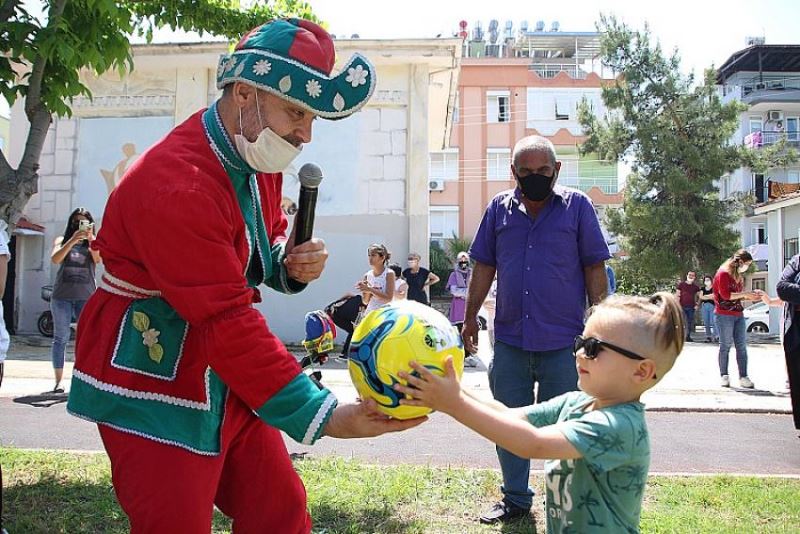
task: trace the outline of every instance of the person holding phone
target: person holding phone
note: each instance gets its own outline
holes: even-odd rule
[[[80,207],[71,212],[63,235],[56,238],[51,255],[51,261],[59,266],[50,304],[54,323],[54,335],[51,355],[55,380],[54,393],[63,393],[62,380],[66,346],[70,338],[70,326],[74,317],[77,321],[86,302],[96,288],[95,279],[95,265],[101,261],[99,252],[91,249],[90,245],[94,238],[94,219],[87,209]]]

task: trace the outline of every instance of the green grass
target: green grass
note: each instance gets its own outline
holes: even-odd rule
[[[335,458],[297,460],[295,464],[307,487],[311,512],[317,533],[451,533],[492,532],[525,533],[545,531],[539,497],[533,510],[537,519],[505,527],[485,527],[476,523],[476,513],[498,498],[499,474],[493,470],[432,468],[413,466],[375,467]],[[107,458],[101,454],[81,454],[0,449],[3,474],[6,527],[11,534],[30,533],[128,533],[128,524],[114,497]],[[800,524],[800,480],[771,478],[719,477],[650,477],[641,526],[643,532],[693,532],[780,533],[797,532]],[[230,532],[230,523],[222,514],[216,513],[213,533]],[[541,479],[534,479],[534,485],[541,487]]]

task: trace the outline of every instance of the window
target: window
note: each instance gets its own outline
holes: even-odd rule
[[[763,278],[760,278],[756,279],[752,279],[751,284],[751,291],[758,290],[766,291],[766,280]]]
[[[491,123],[506,122],[510,122],[510,93],[507,91],[487,91],[487,122]]]
[[[459,169],[458,160],[459,154],[457,149],[453,150],[448,150],[440,152],[431,152],[430,157],[429,180],[453,181],[458,180],[459,174]]]
[[[751,244],[767,244],[767,239],[766,224],[754,224],[751,228]]]
[[[768,187],[763,174],[759,174],[753,173],[753,193],[758,203],[765,203],[768,199]]]
[[[786,119],[786,132],[788,141],[793,141],[797,142],[800,138],[800,119],[797,117],[790,117]]]
[[[453,111],[453,123],[458,123],[460,114],[459,113],[459,108],[460,98],[459,93],[457,90],[456,93]]]
[[[730,188],[730,176],[726,175],[720,179],[719,190],[719,198],[724,199],[729,196]]]
[[[511,162],[511,150],[506,148],[496,149],[489,148],[487,151],[487,180],[494,181],[505,181],[510,180],[511,176],[510,168]]]
[[[454,235],[459,236],[459,210],[458,206],[431,206],[429,210],[429,230],[431,239],[450,239]]]
[[[763,122],[762,117],[756,116],[751,116],[749,120],[749,127],[750,133],[761,132],[763,127]]]
[[[798,238],[793,238],[784,240],[783,255],[783,265],[786,265],[793,256],[798,254]]]

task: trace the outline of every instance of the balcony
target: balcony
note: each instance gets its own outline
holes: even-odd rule
[[[550,79],[556,77],[559,73],[564,72],[570,77],[574,79],[586,79],[588,73],[573,63],[533,63],[529,66],[529,70],[537,73],[542,78]]]
[[[773,131],[761,131],[746,135],[743,143],[747,146],[753,148],[763,148],[771,146],[777,143],[781,140],[785,140],[787,147],[800,148],[800,132],[796,131],[783,132]]]
[[[765,74],[763,75],[754,77],[741,82],[741,93],[742,101],[752,105],[760,103],[776,102],[796,102],[800,101],[800,94],[796,91],[800,90],[800,75],[787,75]]]

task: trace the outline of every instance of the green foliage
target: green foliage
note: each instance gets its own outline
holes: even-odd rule
[[[546,532],[544,499],[535,499],[532,518],[505,525],[478,525],[475,510],[483,510],[499,498],[500,475],[496,470],[405,465],[376,466],[334,457],[295,459],[294,466],[307,488],[309,509],[316,533],[439,533],[448,534],[501,532],[513,534]],[[76,532],[120,534],[129,532],[130,526],[114,495],[107,455],[48,451],[28,451],[0,448],[4,481],[4,525],[10,533],[45,533]],[[800,520],[800,481],[791,478],[763,477],[719,476],[649,476],[641,518],[641,531],[651,533],[700,532],[729,533],[776,533],[795,532]],[[231,521],[215,509],[212,534],[231,533]],[[545,490],[541,475],[533,475],[532,486],[540,493]]]
[[[623,209],[608,212],[609,229],[621,237],[622,248],[631,256],[625,270],[643,275],[630,289],[650,287],[648,280],[671,280],[690,269],[711,272],[738,247],[738,236],[730,226],[742,215],[741,201],[720,201],[714,181],[743,164],[743,148],[728,143],[735,130],[744,105],[734,102],[723,104],[718,95],[713,71],[707,71],[701,83],[694,85],[693,77],[681,75],[679,55],[665,56],[658,44],[651,43],[648,28],[642,32],[634,31],[612,17],[602,17],[598,27],[602,33],[601,54],[603,63],[619,74],[617,81],[603,89],[603,99],[609,113],[603,118],[596,117],[586,102],[579,107],[579,119],[587,136],[582,152],[596,152],[602,159],[613,160],[627,158],[633,162],[631,175],[627,179]]]
[[[79,78],[80,71],[85,68],[99,75],[114,68],[123,74],[133,68],[130,39],[134,35],[143,36],[150,40],[155,29],[168,27],[174,30],[195,31],[201,34],[209,33],[235,39],[253,27],[272,18],[289,15],[314,19],[309,6],[301,0],[277,0],[269,3],[257,2],[248,10],[239,9],[239,0],[175,1],[160,2],[131,0],[119,2],[107,0],[53,0],[31,4],[15,0],[6,0],[0,8],[0,92],[12,105],[16,98],[40,94],[42,107],[49,113],[64,116],[71,115],[70,101],[78,95],[91,96],[88,89]],[[15,69],[28,72],[18,80]],[[42,9],[42,17],[32,14],[36,8]]]
[[[664,290],[669,291],[674,290],[676,282],[670,279],[660,280],[654,279],[635,264],[627,260],[621,261],[611,261],[610,264],[615,272],[618,294],[648,296],[658,291]]]
[[[447,253],[441,247],[437,241],[430,241],[430,263],[429,270],[438,276],[442,281],[430,287],[431,297],[442,297],[448,295],[445,287],[450,273],[453,267],[453,261],[449,258]]]
[[[446,242],[447,251],[442,248],[437,241],[430,241],[430,265],[429,270],[438,276],[441,280],[441,282],[430,287],[431,297],[449,297],[450,293],[447,290],[446,283],[450,275],[453,270],[457,254],[463,251],[468,252],[472,242],[471,238],[461,238],[454,234]]]

